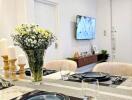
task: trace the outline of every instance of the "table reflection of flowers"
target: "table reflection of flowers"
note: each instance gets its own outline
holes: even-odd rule
[[[53,42],[54,42],[56,38],[55,37],[51,32],[42,28],[37,25],[26,24],[22,24],[22,25],[17,26],[15,30],[16,30],[16,34],[14,34],[12,35],[14,42],[14,44],[22,48],[26,54],[28,59],[29,66],[31,70],[32,76],[33,81],[35,82],[42,81],[42,74],[43,58],[45,51],[52,43]]]

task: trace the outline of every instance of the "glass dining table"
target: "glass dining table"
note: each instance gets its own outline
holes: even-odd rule
[[[26,78],[22,80],[15,81],[13,82],[14,86],[11,87],[3,90],[0,90],[0,100],[11,100],[13,98],[21,96],[32,91],[38,90],[43,91],[50,92],[59,93],[72,97],[76,97],[73,99],[78,100],[83,100],[82,86],[81,82],[67,81],[61,79],[60,72],[58,72],[45,76],[43,76],[43,81],[41,85],[34,85],[31,81],[29,76],[26,76]],[[126,80],[121,83],[122,84],[115,86],[117,87],[107,86],[99,85],[98,95],[97,100],[132,100],[132,77],[126,77]],[[87,95],[89,96],[93,93],[90,91],[96,91],[89,87],[86,90]],[[73,72],[70,73],[74,74]],[[72,98],[71,100],[73,100]]]

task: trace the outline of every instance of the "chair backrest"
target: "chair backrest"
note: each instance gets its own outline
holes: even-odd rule
[[[103,72],[108,73],[114,75],[128,76],[132,76],[132,64],[117,62],[102,62],[104,63],[100,63],[96,65],[93,69],[93,72]]]
[[[65,70],[69,69],[69,70],[74,72],[75,70],[76,72],[77,67],[77,63],[75,61],[69,60],[54,60],[52,61],[51,61],[45,64],[44,66],[46,69],[50,69],[60,71],[60,67],[61,69],[63,66],[63,70]]]

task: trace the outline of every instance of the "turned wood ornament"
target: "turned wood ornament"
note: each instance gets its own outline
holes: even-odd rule
[[[9,77],[9,62],[8,57],[9,56],[6,55],[2,56],[4,64],[4,69],[3,67],[4,71],[4,78],[8,79]]]
[[[15,66],[16,59],[10,59],[9,61],[10,65],[9,70],[10,68],[10,79],[14,81],[15,80],[17,80],[16,75],[16,64]]]
[[[19,79],[24,79],[25,77],[25,72],[24,68],[25,64],[18,64],[19,68],[20,66],[19,73]]]

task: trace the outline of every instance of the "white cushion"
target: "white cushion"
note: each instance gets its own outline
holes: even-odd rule
[[[96,65],[93,69],[93,72],[102,72],[109,73],[115,75],[131,76],[132,76],[132,64],[117,62],[102,62],[104,63],[100,63]]]
[[[77,67],[77,63],[75,61],[69,60],[54,60],[52,61],[51,61],[45,64],[44,66],[46,69],[50,69],[60,71],[60,68],[62,68],[62,70],[67,70],[67,69],[74,72],[75,70],[76,72]]]

